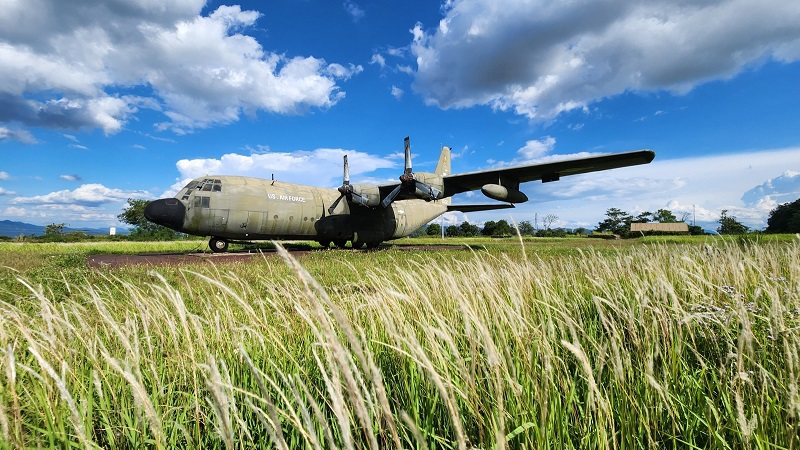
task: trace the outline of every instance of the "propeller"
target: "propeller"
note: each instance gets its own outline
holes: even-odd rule
[[[360,195],[354,192],[351,184],[350,186],[349,173],[349,168],[347,155],[343,155],[343,160],[343,184],[337,189],[341,194],[331,205],[328,209],[328,213],[332,214],[336,207],[343,198],[346,198],[348,202],[356,202],[365,206],[367,205],[367,200]]]
[[[412,168],[410,148],[410,137],[404,139],[405,166],[404,173],[399,178],[401,183],[396,187],[385,197],[381,203],[382,207],[386,208],[390,205],[401,191],[413,194],[420,197],[427,197],[431,200],[437,199],[441,196],[441,192],[437,189],[433,188],[421,181],[415,179]]]

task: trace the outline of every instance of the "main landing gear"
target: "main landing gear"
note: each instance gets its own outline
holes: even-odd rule
[[[209,246],[214,253],[220,253],[228,251],[229,242],[222,238],[212,237],[209,242]]]
[[[378,242],[369,242],[355,241],[351,241],[351,247],[354,249],[360,249],[365,246],[370,249],[378,247],[382,243]],[[334,240],[333,243],[336,247],[342,249],[346,248],[347,240]],[[324,249],[328,249],[330,247],[331,241],[317,241]]]

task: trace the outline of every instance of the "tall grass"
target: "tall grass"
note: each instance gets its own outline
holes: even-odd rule
[[[54,277],[39,285],[17,274],[24,296],[7,289],[0,303],[0,437],[5,447],[162,448],[487,448],[798,448],[800,429],[800,242],[759,244],[723,240],[703,245],[657,244],[599,251],[580,246],[574,254],[541,257],[532,248],[511,254],[476,251],[462,258],[386,252],[378,265],[356,259],[338,262],[334,251],[327,266],[349,276],[344,284],[320,283],[300,263],[284,252],[285,268],[266,260],[251,264],[150,272],[144,278],[94,271],[82,282]]]

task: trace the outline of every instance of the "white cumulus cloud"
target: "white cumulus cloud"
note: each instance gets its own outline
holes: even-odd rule
[[[404,94],[404,93],[403,89],[393,85],[391,88],[391,95],[398,100],[400,100]]]
[[[168,193],[172,195],[191,179],[208,175],[238,175],[269,179],[274,175],[277,180],[323,187],[334,187],[341,184],[343,173],[343,156],[348,154],[348,163],[352,182],[363,182],[363,175],[378,169],[396,167],[396,162],[390,158],[377,156],[353,150],[321,148],[312,151],[300,150],[292,152],[278,152],[268,151],[246,155],[231,153],[223,155],[219,158],[191,159],[179,160],[176,165],[181,177]]]
[[[800,172],[789,170],[776,177],[772,178],[757,186],[745,192],[741,199],[746,205],[755,207],[759,205],[773,209],[780,204],[797,200],[800,196]]]
[[[258,20],[260,12],[243,10],[238,6],[220,6],[206,15],[202,11],[206,2],[202,0],[180,0],[172,2],[155,2],[151,0],[89,0],[74,4],[57,0],[10,1],[0,9],[0,122],[73,130],[97,127],[108,134],[116,133],[144,107],[162,112],[167,118],[157,127],[183,133],[198,128],[234,122],[242,115],[262,110],[282,114],[297,114],[312,108],[327,108],[336,104],[344,95],[337,83],[361,72],[361,66],[332,63],[309,56],[289,56],[268,51],[247,32]],[[0,127],[0,139],[33,140],[29,132]],[[348,1],[353,15],[359,13],[356,4]],[[122,91],[131,92],[134,87],[140,95],[122,95]]]
[[[362,19],[365,15],[365,11],[357,5],[354,1],[350,0],[346,0],[343,5],[348,14],[351,16],[354,22],[357,22]]]
[[[113,188],[109,188],[99,184],[85,184],[73,190],[63,190],[37,196],[27,197],[16,197],[10,203],[15,204],[52,205],[75,205],[85,207],[96,207],[107,203],[118,202],[123,202],[130,198],[140,198],[149,199],[154,197],[146,191],[129,191]]]
[[[0,142],[6,140],[11,141],[11,140],[20,142],[26,144],[33,144],[37,142],[31,133],[26,130],[17,129],[13,129],[6,127],[0,126]],[[0,103],[2,103],[1,99]],[[1,116],[0,120],[2,120]]]
[[[587,108],[592,102],[628,91],[667,90],[681,94],[706,81],[732,77],[747,67],[771,60],[789,62],[800,59],[800,9],[795,2],[780,0],[719,0],[711,2],[677,2],[670,0],[635,2],[620,0],[583,0],[568,2],[555,2],[544,0],[452,0],[445,4],[445,16],[436,28],[426,29],[420,23],[414,28],[411,48],[417,63],[414,87],[431,104],[444,108],[487,105],[500,110],[508,110],[535,120],[550,120],[563,111]]]

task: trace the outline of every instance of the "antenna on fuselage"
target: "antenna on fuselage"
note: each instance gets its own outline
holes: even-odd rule
[[[274,185],[275,181],[274,172],[271,176],[272,180],[272,184],[270,185]]]

